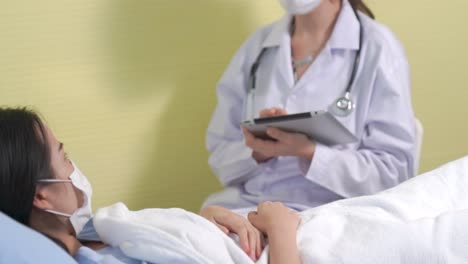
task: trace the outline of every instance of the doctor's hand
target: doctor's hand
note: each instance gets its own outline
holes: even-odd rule
[[[286,115],[288,114],[286,110],[281,108],[269,108],[261,110],[259,114],[260,118],[270,117]]]
[[[260,256],[265,245],[263,235],[245,218],[225,208],[218,206],[209,206],[204,208],[200,211],[200,215],[212,222],[226,234],[233,233],[239,236],[241,248],[246,252],[253,261],[257,261]]]
[[[268,108],[260,111],[259,116],[261,118],[279,116],[286,115],[288,114],[286,110],[282,108]],[[274,156],[270,156],[260,152],[254,150],[252,154],[252,157],[259,163],[265,162],[272,158],[276,157]],[[244,137],[245,135],[245,130],[244,132]]]
[[[256,137],[246,129],[242,128],[245,139],[245,144],[253,150],[253,157],[258,163],[263,162],[271,158],[279,156],[292,156],[301,157],[312,161],[316,146],[315,143],[303,134],[291,132],[286,132],[276,128],[269,127],[267,130],[267,135],[275,140],[262,139]]]

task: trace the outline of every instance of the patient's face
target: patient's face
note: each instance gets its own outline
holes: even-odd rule
[[[80,207],[83,205],[83,196],[82,192],[74,187],[71,182],[69,183],[62,183],[48,184],[47,186],[50,197],[49,202],[55,207],[52,209],[64,213],[71,214]],[[55,178],[60,179],[68,180],[70,175],[75,170],[65,151],[63,143],[59,142],[51,130],[46,127],[46,131],[50,149],[51,161],[51,167]]]

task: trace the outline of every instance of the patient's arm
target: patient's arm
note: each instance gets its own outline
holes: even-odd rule
[[[221,229],[224,233],[228,234],[230,232],[237,234],[240,240],[241,248],[249,255],[252,260],[256,261],[260,256],[264,246],[263,235],[245,218],[225,208],[218,206],[209,206],[204,208],[200,211],[200,215],[212,222]]]
[[[296,233],[300,220],[300,219],[297,213],[289,209],[279,202],[266,202],[259,205],[257,211],[249,213],[248,217],[250,222],[261,231],[265,233],[268,236],[270,249],[269,250],[269,264],[282,264],[286,263],[293,264],[300,264],[301,262],[300,256],[296,240]]]

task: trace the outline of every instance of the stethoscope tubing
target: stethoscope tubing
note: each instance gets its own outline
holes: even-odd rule
[[[351,113],[355,107],[350,95],[351,95],[352,88],[356,79],[357,74],[361,59],[361,54],[363,39],[363,27],[359,16],[356,9],[353,8],[353,10],[360,26],[359,41],[359,47],[356,54],[351,75],[350,79],[345,90],[344,95],[337,99],[333,106],[338,109],[335,111],[335,115],[345,116]],[[251,107],[250,112],[252,119],[254,114],[255,101],[256,79],[256,74],[260,65],[261,60],[264,55],[268,49],[268,47],[263,47],[257,57],[255,61],[252,65],[250,71],[248,96],[250,103],[246,103],[246,108],[250,104]],[[347,105],[343,107],[341,106],[343,102]]]

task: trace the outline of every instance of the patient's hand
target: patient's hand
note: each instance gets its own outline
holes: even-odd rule
[[[264,202],[259,205],[256,212],[249,213],[248,218],[251,223],[260,230],[268,235],[269,243],[269,264],[282,264],[286,263],[293,264],[300,264],[301,260],[299,250],[297,244],[297,238],[296,234],[300,221],[299,215],[282,204],[278,202]]]
[[[225,208],[218,206],[211,206],[204,208],[200,211],[200,215],[212,222],[217,226],[225,233],[227,234],[231,232],[237,234],[239,237],[241,246],[244,251],[249,255],[252,260],[256,261],[260,256],[264,246],[263,236],[248,220],[241,216]]]
[[[299,215],[279,202],[266,202],[259,204],[257,212],[250,212],[248,216],[249,221],[259,230],[269,236],[273,234],[284,234],[291,233],[295,234],[300,222]]]

